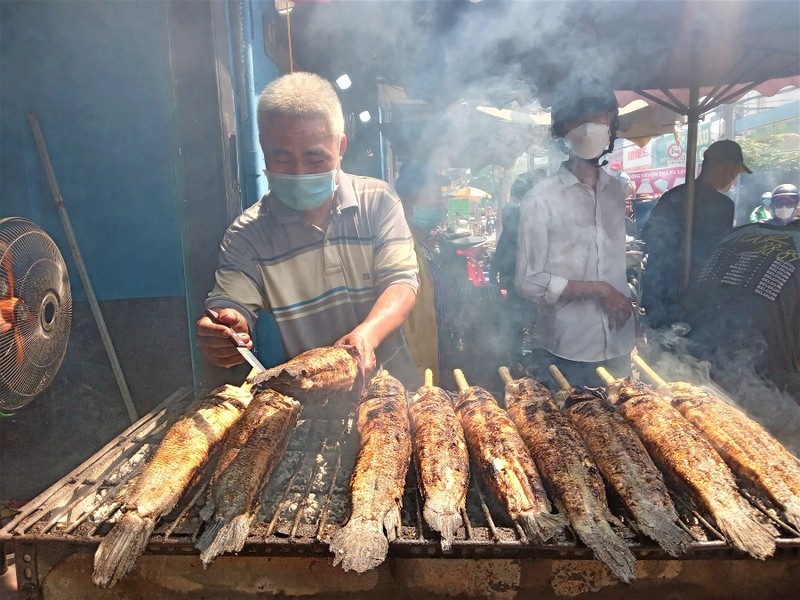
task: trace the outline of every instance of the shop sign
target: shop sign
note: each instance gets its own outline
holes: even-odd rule
[[[673,167],[660,169],[653,169],[628,173],[635,188],[637,195],[654,195],[659,196],[668,190],[678,185],[685,183],[686,170],[684,166]]]
[[[623,164],[626,172],[631,171],[649,169],[652,167],[652,162],[651,149],[652,141],[643,148],[634,145],[624,148],[624,157]]]

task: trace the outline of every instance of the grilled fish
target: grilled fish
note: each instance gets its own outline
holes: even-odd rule
[[[748,482],[776,503],[791,524],[800,529],[800,462],[791,454],[760,425],[738,409],[728,404],[705,390],[686,383],[674,383],[670,385],[672,403],[684,417],[694,424],[717,451],[735,475]]]
[[[633,581],[635,559],[627,545],[614,531],[609,522],[615,520],[608,507],[603,481],[594,462],[585,448],[580,436],[568,418],[559,410],[547,388],[528,377],[506,383],[505,400],[509,415],[514,422],[530,452],[557,507],[569,520],[577,535],[614,574],[625,582]]]
[[[347,524],[333,535],[330,542],[330,549],[335,554],[334,565],[341,563],[344,569],[362,573],[379,565],[384,561],[388,551],[388,542],[397,538],[401,525],[401,506],[407,472],[411,458],[411,442],[406,393],[401,383],[385,371],[381,371],[369,381],[357,412],[357,429],[360,435],[361,445],[350,483],[352,513]]]
[[[207,503],[200,514],[201,518],[209,523],[195,546],[201,551],[201,560],[206,567],[222,552],[239,552],[245,543],[260,490],[264,487],[274,468],[282,458],[294,430],[300,408],[299,403],[272,390],[257,393],[242,416],[233,427],[223,443],[219,460],[211,479]]]
[[[352,392],[357,399],[363,385],[364,377],[363,361],[355,347],[351,346],[318,347],[304,352],[282,364],[257,374],[252,380],[254,391],[272,389],[284,395],[289,396],[303,403],[318,403],[324,406],[331,398]]]
[[[423,515],[431,529],[441,532],[441,546],[444,551],[450,550],[455,533],[462,524],[461,509],[465,509],[469,480],[469,457],[463,429],[454,411],[449,394],[440,388],[426,385],[418,390],[410,407],[414,452],[420,490],[424,500]]]
[[[227,385],[213,391],[193,414],[184,416],[171,426],[153,455],[124,499],[123,514],[100,544],[95,554],[93,580],[99,587],[110,587],[131,570],[146,546],[160,516],[169,512],[175,505],[199,468],[206,462],[210,451],[225,435],[251,402],[252,394],[244,389]]]
[[[642,441],[656,464],[669,480],[689,492],[690,497],[701,504],[712,516],[721,530],[737,548],[759,559],[772,555],[775,549],[774,531],[759,521],[757,512],[739,492],[731,472],[719,455],[694,426],[664,399],[643,383],[620,380],[611,384],[612,392],[618,399],[618,410],[631,425]]]
[[[507,413],[499,407],[494,397],[487,391],[479,387],[473,386],[462,390],[457,397],[456,410],[464,430],[469,450],[485,481],[496,497],[505,507],[511,518],[521,526],[529,541],[547,541],[566,525],[562,516],[551,514],[552,508],[538,472],[524,443]]]
[[[566,401],[564,410],[575,426],[605,480],[618,494],[643,532],[658,543],[672,556],[677,556],[685,551],[692,537],[678,525],[679,518],[661,474],[656,467],[638,437],[622,416],[608,403],[602,390],[595,388],[577,387],[572,389]]]

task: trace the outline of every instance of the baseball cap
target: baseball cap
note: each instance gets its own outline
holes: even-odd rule
[[[620,161],[616,161],[612,163],[611,162],[610,168],[613,170],[621,170],[622,168],[622,164]]]
[[[745,165],[741,148],[737,143],[731,140],[718,140],[710,145],[705,151],[703,157],[704,162],[708,161],[713,163],[730,162],[735,162],[739,164],[742,172],[752,174],[752,171]]]

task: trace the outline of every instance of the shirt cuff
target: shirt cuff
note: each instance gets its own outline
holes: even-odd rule
[[[550,280],[547,286],[545,294],[545,300],[547,304],[556,304],[568,283],[568,279],[555,275],[551,275]]]

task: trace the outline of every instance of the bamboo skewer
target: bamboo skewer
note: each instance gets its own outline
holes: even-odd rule
[[[455,380],[458,387],[459,391],[464,391],[470,387],[467,382],[465,377],[463,373],[460,369],[455,369],[453,370]]]
[[[512,383],[513,379],[508,368],[505,366],[501,366],[498,370],[499,375],[504,384]]]
[[[250,371],[247,377],[240,387],[242,389],[247,392],[251,391],[253,386],[252,379],[257,375],[259,371],[254,368],[250,370]]]
[[[561,372],[556,365],[551,364],[549,367],[549,371],[556,382],[559,386],[561,390],[565,391],[569,391],[572,387]]]
[[[656,373],[638,354],[633,356],[633,360],[636,365],[655,383],[657,387],[664,387],[668,386],[667,382]]]
[[[614,383],[615,379],[609,372],[608,370],[603,367],[597,367],[596,372],[606,385],[610,385]]]
[[[426,369],[424,375],[424,387],[433,387],[433,374],[431,369]]]

